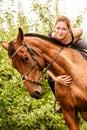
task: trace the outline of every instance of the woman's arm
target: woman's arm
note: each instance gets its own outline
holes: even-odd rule
[[[74,37],[80,37],[83,33],[83,32],[82,28],[72,28],[72,30]]]
[[[79,38],[80,38],[83,33],[83,32],[82,28],[72,28],[72,32],[74,37],[74,41],[75,43],[78,39]]]
[[[70,85],[72,80],[71,76],[64,75],[58,76],[56,77],[51,71],[47,70],[47,73],[52,79],[60,84],[67,86],[69,86]]]

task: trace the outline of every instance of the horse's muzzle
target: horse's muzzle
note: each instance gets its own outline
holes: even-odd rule
[[[37,91],[33,91],[32,95],[31,96],[36,99],[41,99],[45,93],[44,89],[42,92]]]

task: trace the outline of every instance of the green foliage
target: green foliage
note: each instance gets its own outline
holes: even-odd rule
[[[43,34],[48,35],[48,33],[52,30],[54,26],[54,22],[56,18],[54,17],[57,17],[58,13],[57,15],[58,11],[57,13],[58,9],[58,5],[57,7],[58,3],[58,0],[57,1],[55,0],[46,0],[44,3],[37,0],[35,1],[33,0],[32,3],[33,3],[33,7],[32,7],[34,12],[38,19],[38,21],[39,22],[35,23],[35,31],[38,32],[38,25],[39,27],[39,33],[43,33],[41,34],[45,33]]]
[[[59,128],[62,130],[63,126],[65,129],[65,123],[61,114],[57,115],[58,114],[54,114],[54,109],[53,107],[55,98],[50,89],[48,83],[46,79],[43,83],[43,84],[46,91],[47,92],[41,100],[37,100],[30,97],[20,78],[20,76],[16,70],[11,66],[10,61],[5,55],[6,55],[4,51],[3,55],[4,58],[1,59],[0,70],[0,130],[24,130],[22,129],[29,130],[42,130],[46,129],[47,130],[51,129],[56,130]]]
[[[0,130],[23,130],[21,129],[30,130],[38,130],[51,129],[56,130],[59,128],[63,127],[65,128],[65,123],[61,114],[59,115],[54,114],[53,103],[54,105],[54,96],[50,90],[47,81],[44,82],[45,88],[49,90],[44,97],[40,100],[32,99],[29,95],[22,83],[22,82],[19,77],[20,76],[17,71],[12,68],[8,59],[8,62],[4,63],[3,66],[4,67],[0,66],[0,87]],[[61,127],[60,127],[60,123],[61,123]]]
[[[79,15],[76,19],[73,24],[73,27],[80,27],[81,24],[83,19],[81,15]]]

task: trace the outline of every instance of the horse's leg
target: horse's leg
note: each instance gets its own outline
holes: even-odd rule
[[[80,112],[81,115],[83,119],[87,121],[87,112]]]
[[[70,130],[80,130],[78,120],[78,112],[75,112],[75,110],[70,110],[70,111],[63,109],[62,108],[63,115],[68,127],[69,127]]]

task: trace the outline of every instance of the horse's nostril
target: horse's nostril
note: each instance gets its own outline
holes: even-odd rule
[[[33,92],[37,95],[40,95],[40,92],[38,91]]]
[[[34,91],[33,94],[37,96],[40,96],[41,95],[39,91]]]
[[[41,99],[44,93],[45,92],[41,93],[38,91],[34,91],[32,96],[37,99]]]

